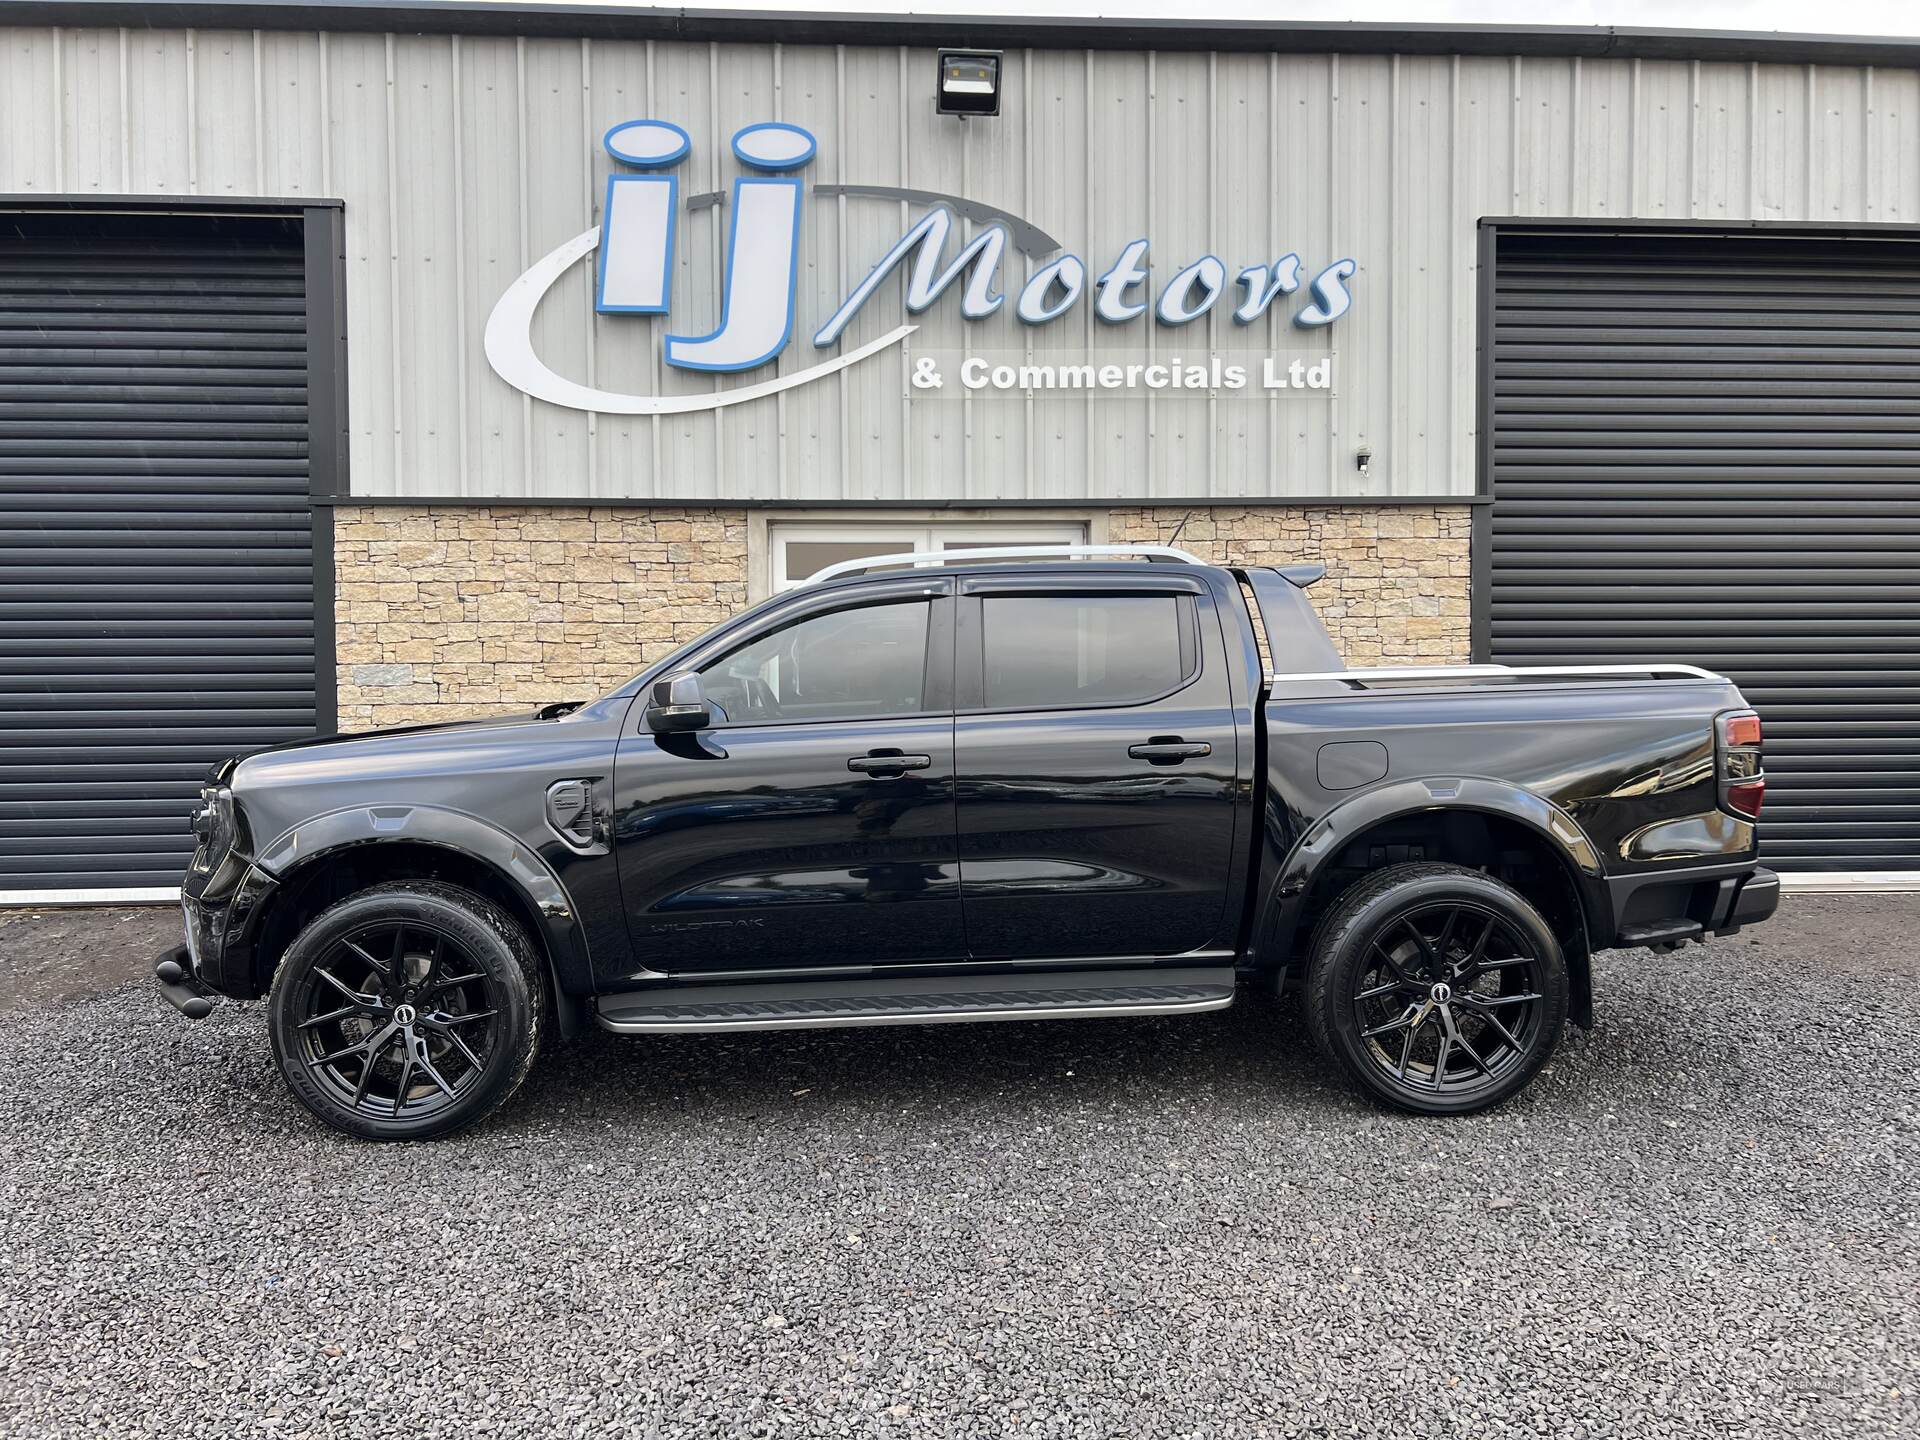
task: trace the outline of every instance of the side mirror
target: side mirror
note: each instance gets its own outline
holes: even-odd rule
[[[645,715],[646,724],[654,733],[675,733],[707,729],[712,723],[711,708],[705,696],[699,676],[691,671],[672,674],[654,682]]]

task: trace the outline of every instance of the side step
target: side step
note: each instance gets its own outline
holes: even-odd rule
[[[799,982],[703,984],[601,998],[596,1017],[601,1026],[616,1033],[695,1032],[974,1022],[1006,1020],[1143,1016],[1217,1010],[1233,1003],[1235,976],[1231,965],[1089,971],[900,977],[872,976]]]

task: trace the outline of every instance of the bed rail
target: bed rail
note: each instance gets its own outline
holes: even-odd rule
[[[1457,682],[1470,685],[1485,682],[1525,683],[1534,679],[1574,681],[1584,679],[1622,681],[1698,680],[1721,681],[1725,678],[1697,666],[1675,663],[1612,665],[1517,667],[1495,664],[1355,668],[1329,671],[1268,673],[1265,679],[1268,690],[1279,684],[1299,682],[1343,682],[1360,691],[1389,688],[1402,684]]]

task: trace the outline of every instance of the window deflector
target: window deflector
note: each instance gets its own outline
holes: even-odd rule
[[[843,716],[797,716],[768,720],[746,720],[731,716],[714,728],[737,728],[748,725],[854,724],[885,720],[918,718],[952,714],[954,666],[954,621],[951,583],[945,579],[919,580],[903,577],[900,581],[865,585],[856,592],[795,592],[795,601],[764,617],[751,633],[717,637],[713,644],[686,658],[680,666],[708,676],[734,656],[771,636],[826,615],[845,611],[918,603],[929,607],[919,709],[898,713]]]

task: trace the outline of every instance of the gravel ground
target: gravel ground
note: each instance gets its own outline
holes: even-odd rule
[[[1298,1014],[1257,1001],[1201,1018],[580,1042],[547,1058],[516,1102],[486,1127],[446,1143],[384,1148],[337,1139],[298,1114],[273,1073],[258,1008],[229,1005],[191,1025],[142,986],[0,1015],[0,1434],[191,1435],[1347,1436],[1905,1436],[1920,1434],[1919,897],[1793,900],[1775,924],[1672,957],[1603,956],[1598,1031],[1573,1033],[1533,1089],[1497,1114],[1439,1123],[1383,1114],[1341,1089],[1311,1055]],[[93,974],[148,920],[91,911],[99,946],[75,961]],[[0,977],[37,971],[14,948],[39,931],[0,924]]]
[[[113,910],[66,908],[0,910],[0,1014],[57,1000],[69,1000],[102,993],[151,976],[154,954],[181,941],[182,920],[177,907],[148,906]]]

